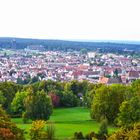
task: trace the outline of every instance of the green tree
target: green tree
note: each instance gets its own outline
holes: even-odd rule
[[[88,82],[86,81],[81,81],[83,82],[79,82],[79,91],[78,92],[83,94],[84,96],[87,92],[88,88]]]
[[[26,97],[25,102],[25,107],[26,113],[25,111],[27,117],[33,120],[41,119],[42,120],[48,120],[50,116],[52,113],[52,103],[50,97],[42,90],[43,91],[39,91],[36,93],[31,93]]]
[[[118,77],[118,69],[115,69],[114,72],[114,77]]]
[[[18,91],[15,96],[11,104],[11,110],[12,110],[14,114],[16,114],[20,115],[25,111],[24,100],[27,96],[29,93],[26,91],[20,92]]]
[[[129,100],[123,102],[120,107],[120,113],[118,114],[117,121],[119,126],[122,126],[127,128],[133,126],[133,124],[140,121],[140,96],[136,96],[134,97],[133,97]]]
[[[91,108],[91,117],[97,119],[95,120],[100,121],[100,118],[103,116],[107,118],[110,123],[114,122],[115,118],[116,118],[119,111],[120,104],[124,101],[125,86],[119,85],[112,85],[110,86],[102,86],[98,89],[97,89],[93,98],[93,102]]]
[[[6,100],[6,98],[4,96],[3,92],[0,91],[0,105],[2,105],[3,106]]]
[[[83,54],[87,54],[87,49],[84,48],[80,50],[80,53]]]
[[[60,92],[63,91],[63,85],[62,87],[63,84],[59,82],[57,82],[50,80],[46,80],[48,81],[43,81],[39,82],[38,89],[39,91],[43,90],[48,93],[53,92],[57,94],[58,94],[62,93]]]
[[[64,91],[63,94],[63,95],[60,100],[62,106],[68,107],[72,107],[77,106],[78,102],[78,100],[76,96],[76,94],[75,96],[72,92],[68,91]]]
[[[68,91],[72,91],[73,94],[76,95],[79,93],[79,82],[75,80],[74,80],[70,82],[65,85],[65,90]]]
[[[88,107],[90,108],[94,97],[95,95],[96,90],[102,86],[101,84],[93,84],[89,83],[91,84],[88,83],[88,84],[87,88],[88,86],[86,93],[84,97],[84,104]]]
[[[34,76],[31,80],[31,83],[34,83],[39,81],[39,77],[38,76]]]
[[[140,94],[140,79],[135,81],[132,83],[132,89],[135,94]]]
[[[11,103],[17,91],[20,90],[21,87],[18,85],[12,82],[2,82],[4,83],[0,83],[0,92],[1,90],[3,97],[4,95],[5,100],[3,104],[3,108],[9,113],[11,112]]]
[[[6,113],[5,109],[4,111],[3,109],[0,105],[0,120],[9,121],[10,121],[10,119]]]
[[[17,78],[17,84],[24,84],[24,80],[21,79],[23,78]]]

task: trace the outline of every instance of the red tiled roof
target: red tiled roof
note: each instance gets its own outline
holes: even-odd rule
[[[100,77],[99,79],[99,83],[106,84],[108,83],[109,78],[104,77]]]

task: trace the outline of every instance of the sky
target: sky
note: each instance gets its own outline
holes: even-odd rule
[[[140,41],[140,0],[0,0],[0,37],[19,37],[28,38],[51,39],[70,39],[91,40],[131,40],[136,41],[134,40]]]

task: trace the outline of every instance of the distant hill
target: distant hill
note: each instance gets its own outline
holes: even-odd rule
[[[99,49],[104,52],[114,52],[121,51],[125,49],[127,50],[140,51],[140,44],[139,42],[135,43],[130,42],[130,44],[128,41],[124,42],[126,41],[121,42],[117,41],[116,42],[110,41],[96,41],[98,42],[90,41],[79,41],[57,40],[39,39],[21,38],[4,37],[0,37],[0,48],[4,48],[19,49],[23,49],[27,47],[29,45],[43,45],[46,49],[47,50],[61,50],[65,51],[72,50],[76,50],[78,51],[82,49],[92,50],[96,50]]]

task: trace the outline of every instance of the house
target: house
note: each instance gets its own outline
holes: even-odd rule
[[[113,77],[109,78],[105,77],[100,77],[99,79],[99,83],[104,84],[110,85],[111,84],[117,84],[122,83],[121,78],[117,77]]]
[[[99,83],[103,84],[107,84],[109,78],[105,77],[100,77],[99,79]]]
[[[100,75],[100,71],[83,71],[83,73],[81,74],[85,75],[85,77],[89,78],[98,79]]]
[[[128,81],[131,82],[134,80],[136,80],[140,78],[139,73],[138,71],[132,70],[128,72],[127,77]]]

